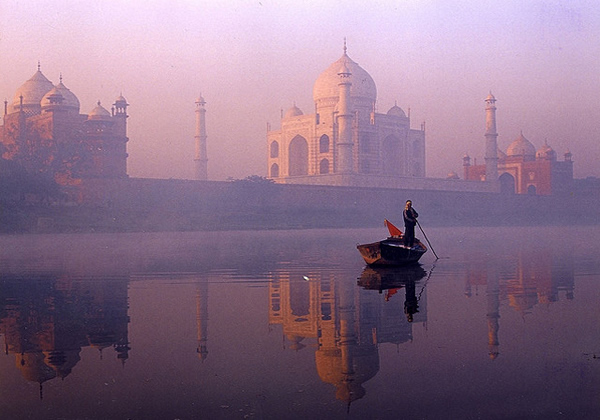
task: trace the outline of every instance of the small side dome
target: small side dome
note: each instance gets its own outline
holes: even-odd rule
[[[45,94],[40,103],[42,110],[46,110],[64,107],[65,103],[65,99],[57,87],[55,87]]]
[[[545,143],[536,153],[536,157],[537,159],[546,160],[550,160],[554,161],[557,159],[557,155],[555,151],[548,145],[546,141]]]
[[[455,180],[459,179],[459,177],[457,173],[453,171],[449,172],[446,178],[447,179],[451,179]]]
[[[510,144],[506,152],[507,156],[511,157],[515,157],[534,158],[536,154],[535,148],[531,142],[524,137],[522,132],[517,139]]]
[[[285,112],[284,118],[290,118],[298,116],[304,115],[302,111],[295,105],[294,105]]]
[[[400,117],[402,118],[406,118],[406,115],[402,108],[398,107],[396,103],[393,107],[388,110],[387,115]]]
[[[115,104],[127,104],[127,100],[121,95],[118,96],[115,101]]]
[[[96,107],[88,114],[88,120],[110,120],[111,116],[110,112],[103,107],[102,108],[101,103],[99,100]]]
[[[74,94],[63,84],[61,75],[60,81],[56,88],[64,98],[63,105],[68,108],[79,113],[80,107],[80,103],[78,99],[75,94]]]

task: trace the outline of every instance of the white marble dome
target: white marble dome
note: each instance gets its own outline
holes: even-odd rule
[[[301,109],[300,109],[295,105],[288,109],[284,115],[284,118],[292,118],[292,117],[304,115]]]
[[[344,53],[341,58],[334,62],[324,71],[320,74],[315,83],[313,89],[313,98],[315,102],[323,100],[335,100],[339,97],[340,69],[345,67],[351,74],[349,78],[351,83],[350,94],[351,98],[356,99],[360,99],[365,102],[371,103],[375,101],[377,96],[377,92],[375,83],[371,76],[345,53]]]
[[[406,118],[406,116],[405,112],[401,108],[396,105],[393,106],[393,107],[388,110],[387,115],[395,116],[399,117]]]

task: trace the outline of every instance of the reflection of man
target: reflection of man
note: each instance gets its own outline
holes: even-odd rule
[[[407,199],[403,215],[405,227],[404,240],[405,245],[411,247],[414,245],[414,240],[415,236],[414,231],[417,220],[418,214],[412,206],[412,201]]]
[[[404,311],[407,317],[408,322],[413,322],[413,314],[418,312],[418,302],[415,291],[416,291],[416,285],[414,281],[408,281],[406,284],[406,299],[404,305]]]

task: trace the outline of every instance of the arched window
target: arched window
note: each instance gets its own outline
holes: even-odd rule
[[[369,153],[373,151],[373,139],[371,135],[365,134],[360,134],[359,139],[360,151],[364,153]]]
[[[279,155],[279,146],[278,142],[274,141],[273,141],[270,146],[270,157],[273,158],[277,158]]]
[[[329,151],[329,138],[327,135],[323,135],[320,137],[319,144],[319,152],[322,153],[328,153]]]
[[[508,173],[504,173],[499,177],[500,185],[500,189],[502,193],[507,194],[514,194],[515,192],[515,180],[513,176]]]
[[[413,157],[418,158],[422,157],[421,156],[421,149],[422,149],[420,140],[415,140],[417,141],[414,141],[412,146],[413,148],[412,153],[413,151]]]
[[[308,144],[305,138],[297,134],[291,141],[289,147],[289,176],[302,175],[308,175]]]
[[[296,278],[291,277],[289,285],[289,301],[292,314],[296,317],[295,322],[307,321],[306,317],[310,314],[310,293],[309,282],[304,281],[302,277]]]
[[[325,174],[329,173],[329,161],[328,159],[324,159],[320,161],[319,169],[319,173],[321,174]]]
[[[527,189],[527,194],[530,195],[536,195],[537,193],[536,186],[534,185],[529,185]]]
[[[276,178],[279,177],[279,166],[275,163],[271,165],[270,171],[270,175],[272,178]]]
[[[392,136],[388,136],[383,140],[381,154],[382,172],[387,175],[402,175],[404,171],[401,149],[402,144],[399,138]]]

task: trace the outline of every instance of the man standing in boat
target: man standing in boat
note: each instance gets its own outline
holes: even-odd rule
[[[404,237],[404,243],[406,246],[413,247],[414,243],[415,235],[415,226],[417,223],[418,214],[412,206],[412,201],[407,199],[403,215],[405,228]]]

